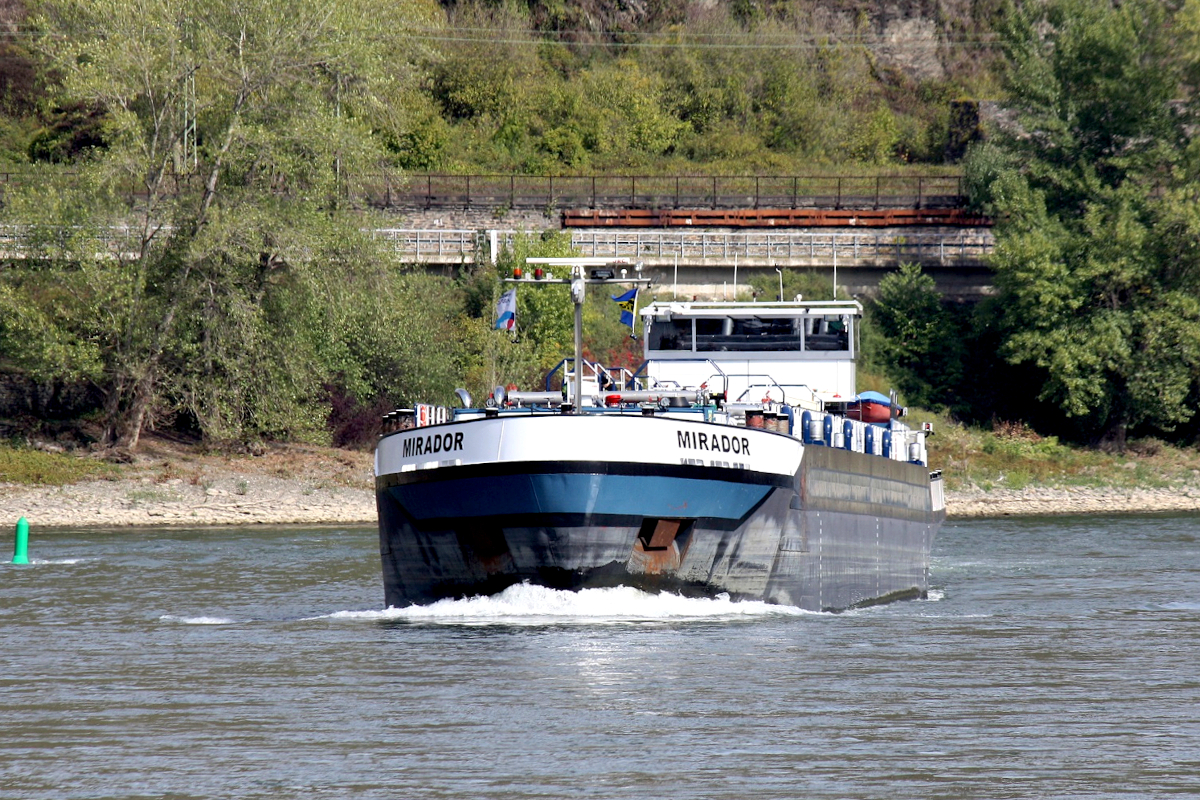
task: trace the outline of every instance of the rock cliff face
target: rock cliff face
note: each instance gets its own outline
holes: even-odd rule
[[[883,6],[879,15],[871,21],[878,31],[878,43],[872,47],[876,58],[883,67],[897,70],[917,80],[944,79],[946,71],[940,58],[940,32],[934,20],[919,14],[912,14],[912,8],[902,8],[898,5]]]
[[[24,0],[0,0],[0,30],[7,32],[15,31],[26,19],[27,13]]]
[[[28,40],[19,35],[0,39],[0,112],[17,115],[31,113],[36,106],[38,89],[37,73],[33,56],[28,47]],[[16,34],[26,21],[27,15],[24,0],[0,0],[0,34]]]
[[[762,18],[769,16],[794,20],[807,36],[827,36],[843,40],[861,40],[869,46],[880,72],[894,72],[918,81],[943,79],[962,62],[973,59],[973,44],[964,44],[982,28],[987,28],[987,17],[996,3],[987,0],[820,0],[667,0],[659,3],[646,0],[583,0],[566,7],[541,0],[530,0],[531,17],[539,28],[573,32],[574,37],[605,37],[624,32],[644,32],[714,18]]]
[[[943,44],[946,38],[937,21],[941,16],[935,3],[908,2],[882,3],[857,3],[849,1],[835,1],[812,8],[811,15],[814,29],[840,39],[850,41],[858,39],[866,43],[875,59],[876,69],[881,72],[897,72],[916,80],[942,79],[948,70],[942,60]]]

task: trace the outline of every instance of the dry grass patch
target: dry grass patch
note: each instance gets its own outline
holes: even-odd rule
[[[1131,441],[1125,453],[1115,454],[1062,443],[1054,436],[1042,436],[1023,423],[999,421],[990,429],[968,428],[945,417],[917,410],[913,412],[913,421],[934,421],[935,435],[929,441],[931,467],[943,469],[949,489],[981,488],[988,491],[1001,488],[1019,490],[1031,486],[1105,488],[1160,488],[1200,482],[1200,451],[1193,447],[1176,447],[1154,439]]]
[[[0,483],[7,483],[31,485],[62,486],[89,480],[113,479],[120,475],[118,466],[93,458],[65,453],[44,452],[33,448],[0,444]]]

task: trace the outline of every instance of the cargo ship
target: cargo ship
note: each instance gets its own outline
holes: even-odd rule
[[[460,408],[421,406],[389,413],[374,458],[385,603],[390,607],[495,593],[522,582],[566,590],[614,586],[763,601],[822,612],[926,595],[929,588],[929,549],[945,514],[941,474],[928,468],[926,440],[931,430],[906,426],[897,398],[855,393],[855,366],[862,309],[857,301],[789,302],[654,302],[641,310],[645,361],[637,371],[609,369],[582,359],[580,313],[586,283],[622,283],[613,269],[582,258],[554,264],[568,270],[576,307],[576,352],[538,391],[496,391],[480,406],[460,389]]]

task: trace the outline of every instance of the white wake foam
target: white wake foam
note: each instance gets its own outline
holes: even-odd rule
[[[236,620],[228,618],[204,616],[191,617],[172,615],[161,615],[158,620],[166,622],[173,622],[190,625],[216,625],[235,624]]]
[[[562,623],[607,624],[652,621],[688,620],[714,620],[777,616],[795,616],[809,613],[798,608],[753,601],[733,601],[725,594],[712,598],[689,598],[669,593],[653,594],[627,587],[563,591],[525,584],[510,587],[498,595],[458,600],[443,600],[427,605],[390,608],[380,611],[340,611],[320,618],[333,619],[404,620],[418,622],[476,625],[499,624],[558,624]]]
[[[1200,611],[1200,603],[1185,601],[1172,601],[1152,605],[1150,609],[1158,611],[1183,611],[1187,612]]]

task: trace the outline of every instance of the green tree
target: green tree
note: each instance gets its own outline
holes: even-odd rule
[[[870,333],[878,351],[872,354],[872,366],[888,375],[903,394],[905,402],[925,407],[949,406],[955,403],[954,389],[959,385],[962,375],[962,337],[936,288],[934,279],[923,272],[918,264],[902,264],[897,272],[888,274],[880,281],[878,296],[869,306],[870,318],[867,325],[879,328]]]
[[[1176,53],[1167,7],[1153,0],[1135,0],[1116,6],[1084,0],[1055,0],[1008,9],[1003,34],[1011,66],[1007,83],[1020,130],[996,137],[991,155],[968,158],[969,177],[997,217],[995,267],[1002,308],[1003,354],[1012,364],[1036,366],[1043,378],[1038,397],[1057,406],[1067,419],[1120,448],[1130,427],[1142,425],[1168,431],[1191,417],[1199,368],[1200,316],[1196,314],[1197,274],[1174,263],[1174,255],[1194,247],[1196,230],[1178,192],[1193,194],[1195,173],[1185,169],[1193,145],[1186,115],[1174,101],[1182,94],[1182,58]]]
[[[816,270],[783,268],[778,275],[774,271],[754,274],[748,281],[754,296],[767,300],[793,301],[798,295],[807,301],[834,300],[834,287],[832,277]],[[848,299],[843,288],[837,299],[844,300]],[[783,292],[781,298],[780,294],[781,279]]]
[[[0,284],[0,353],[4,354],[2,364],[4,370],[23,373],[36,382],[66,381],[70,382],[98,377],[100,370],[99,352],[94,343],[82,339],[60,323],[52,311],[61,304],[60,294],[65,288],[49,274],[44,272],[21,277],[27,279]],[[50,280],[36,280],[39,276]]]
[[[643,70],[638,62],[630,58],[622,58],[610,64],[591,69],[581,76],[584,103],[598,111],[600,123],[596,146],[600,151],[624,156],[626,161],[640,157],[660,158],[674,143],[682,125],[670,112],[665,84],[657,74]]]
[[[504,282],[518,266],[524,269],[527,257],[569,257],[578,255],[571,247],[569,234],[548,232],[538,236],[518,234],[500,254],[496,264],[479,265],[463,275],[461,281],[464,293],[464,318],[460,323],[460,370],[472,395],[484,397],[497,385],[515,384],[524,389],[539,388],[543,374],[573,350],[573,308],[566,285],[517,285],[517,332],[515,337],[504,331],[495,330],[495,306],[502,292],[515,286]],[[557,277],[564,277],[561,267]],[[547,271],[554,276],[554,267]]]
[[[200,5],[172,0],[44,0],[38,7],[47,55],[60,78],[62,99],[106,111],[106,148],[74,166],[82,177],[62,206],[80,212],[94,235],[119,225],[122,241],[110,248],[98,237],[78,234],[47,258],[77,265],[81,280],[104,305],[78,323],[89,341],[99,342],[107,434],[111,442],[133,448],[156,409],[186,406],[214,431],[314,429],[317,410],[310,401],[319,370],[309,357],[291,358],[290,342],[273,330],[290,304],[332,299],[314,290],[313,272],[328,266],[329,243],[353,236],[362,221],[342,211],[345,175],[377,166],[384,154],[372,131],[387,124],[393,101],[401,105],[414,54],[400,26],[378,27],[383,17],[421,26],[436,18],[437,7],[417,1],[350,0],[331,5],[313,0],[215,0]],[[73,225],[75,221],[44,208],[44,186],[36,194],[14,199],[6,209],[13,217]],[[137,198],[132,208],[119,204],[132,193]],[[264,423],[268,410],[280,418]]]
[[[546,232],[538,236],[516,235],[494,265],[479,265],[462,276],[465,313],[459,324],[460,355],[459,369],[469,392],[481,399],[497,385],[515,384],[523,389],[541,389],[547,372],[574,354],[574,307],[567,284],[504,283],[518,265],[529,274],[525,259],[531,257],[554,258],[577,257],[568,233]],[[584,358],[612,366],[632,367],[640,363],[639,349],[630,336],[630,328],[619,323],[620,310],[610,297],[624,292],[626,288],[613,285],[589,285],[583,310]],[[517,334],[494,330],[496,302],[503,291],[517,288]],[[548,277],[568,278],[566,267],[545,267]]]

